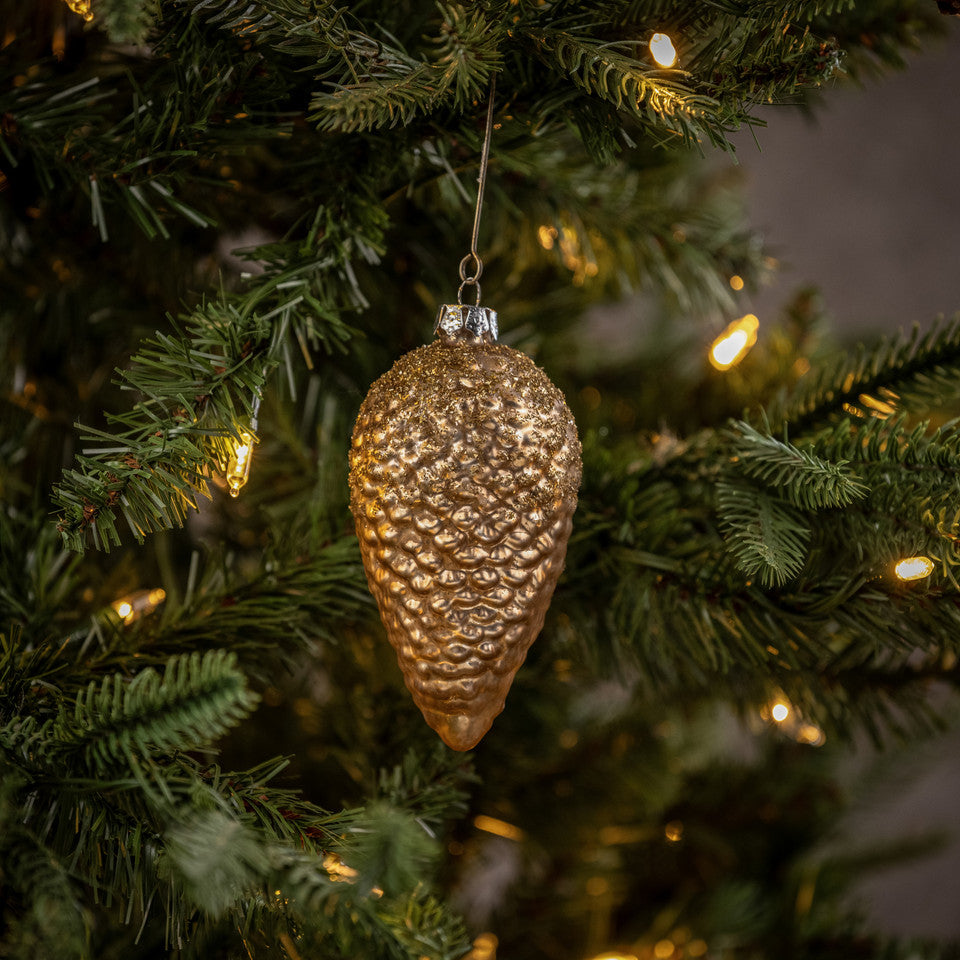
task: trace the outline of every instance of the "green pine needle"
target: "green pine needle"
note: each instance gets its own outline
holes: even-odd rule
[[[189,822],[178,824],[166,832],[165,849],[171,865],[180,879],[191,902],[212,917],[220,917],[241,898],[251,895],[270,867],[270,855],[261,838],[240,821],[221,810],[211,810],[192,817]]]
[[[419,878],[428,872],[439,851],[434,835],[410,813],[383,800],[367,806],[365,817],[354,824],[351,831],[353,842],[349,857],[350,866],[359,871],[356,880],[361,889],[381,888],[389,897],[397,896],[415,888]]]
[[[131,763],[173,751],[201,749],[217,739],[251,712],[259,698],[247,688],[243,674],[237,669],[235,655],[219,649],[202,654],[196,653],[171,658],[162,675],[150,667],[128,680],[121,673],[91,683],[77,698],[73,706],[65,705],[57,717],[40,730],[32,746],[50,759],[61,758],[92,771],[106,771],[124,761]]]
[[[723,143],[723,124],[718,121],[719,105],[717,101],[697,93],[678,78],[684,75],[677,70],[672,76],[637,57],[637,42],[606,43],[589,36],[559,30],[535,29],[530,31],[536,53],[542,61],[571,78],[582,90],[605,99],[618,110],[627,111],[653,129],[668,134],[677,134],[693,146],[706,133],[716,142]]]
[[[786,424],[795,438],[812,433],[846,415],[872,417],[879,413],[922,412],[960,398],[960,315],[951,321],[936,325],[923,335],[917,326],[907,335],[884,339],[871,349],[862,348],[852,356],[842,356],[809,378],[801,381],[798,390],[772,410],[769,417],[771,425]]]
[[[784,501],[762,492],[749,484],[722,482],[717,485],[717,508],[720,526],[726,536],[728,549],[735,558],[740,569],[748,576],[759,576],[764,586],[781,586],[798,575],[802,569],[811,532],[795,508]]]
[[[847,470],[848,460],[828,461],[815,454],[761,433],[741,420],[733,425],[735,469],[749,477],[759,480],[797,507],[809,510],[845,506],[866,496],[870,489]]]

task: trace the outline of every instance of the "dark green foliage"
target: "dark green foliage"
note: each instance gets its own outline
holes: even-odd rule
[[[431,842],[431,833],[409,813],[398,809],[387,803],[371,805],[368,809],[369,821],[356,821],[354,828],[357,838],[353,859],[354,867],[358,872],[357,882],[363,890],[380,885],[387,895],[394,896],[400,891],[414,888],[420,876],[429,871],[436,844]]]
[[[221,810],[209,810],[187,823],[178,825],[166,832],[165,849],[171,869],[180,877],[185,895],[204,912],[213,917],[220,917],[246,892],[252,890],[269,866],[269,854],[255,834],[240,821]]]
[[[771,420],[775,424],[782,418],[793,432],[814,430],[844,412],[874,416],[878,413],[888,416],[896,409],[920,413],[957,399],[958,393],[958,369],[960,365],[960,317],[951,322],[937,325],[924,334],[916,325],[909,335],[885,339],[871,349],[861,347],[853,357],[842,356],[816,372],[784,407],[777,406]]]
[[[97,773],[124,759],[134,764],[153,751],[202,748],[240,721],[252,708],[256,700],[244,690],[243,676],[236,670],[234,658],[222,651],[213,651],[202,657],[197,653],[169,661],[162,677],[151,668],[139,672],[128,684],[118,675],[93,683],[78,696],[72,709],[63,707],[49,727],[23,745],[33,756],[55,763],[65,756],[76,756],[80,767]]]
[[[88,910],[83,909],[74,880],[56,853],[42,843],[31,831],[14,824],[6,824],[2,846],[4,869],[0,875],[18,894],[26,908],[15,921],[14,934],[10,939],[13,949],[8,955],[25,958],[31,955],[53,955],[61,951],[73,956],[83,956],[87,951],[87,927],[91,919]]]
[[[566,30],[541,29],[531,33],[540,57],[549,67],[573,78],[579,88],[610,102],[617,110],[633,112],[639,119],[663,134],[675,134],[693,143],[709,132],[718,139],[722,138],[723,128],[716,129],[719,102],[698,95],[686,85],[639,61],[635,42],[624,42],[621,50],[612,42],[601,42],[590,36],[579,36]]]
[[[960,432],[949,418],[960,395],[960,328],[957,321],[846,355],[824,340],[810,296],[801,296],[739,367],[720,377],[699,363],[711,325],[734,313],[731,274],[756,287],[770,266],[726,176],[699,163],[764,102],[814,103],[828,80],[883,70],[941,25],[928,0],[710,0],[502,0],[336,4],[333,0],[97,0],[87,27],[58,0],[8,6],[0,68],[0,612],[0,957],[462,960],[477,934],[493,930],[510,960],[651,954],[658,940],[705,944],[711,958],[949,957],[941,946],[890,943],[869,933],[842,899],[860,860],[824,846],[848,800],[830,748],[859,736],[920,738],[952,720],[957,682]],[[370,381],[428,335],[436,304],[451,299],[469,236],[487,90],[496,76],[495,129],[482,235],[484,301],[502,312],[504,340],[533,354],[566,391],[584,434],[584,481],[567,563],[546,626],[493,730],[471,759],[439,745],[408,700],[367,589],[347,507],[346,454],[354,414]],[[633,291],[643,293],[644,334],[621,351],[593,329],[587,308]],[[251,481],[236,502],[219,482],[227,456],[262,398]],[[655,29],[671,33],[681,54],[675,69],[657,68],[645,46]],[[929,579],[906,585],[891,573],[897,558],[922,554],[936,562]],[[774,696],[789,700],[797,726],[772,727],[758,718]],[[122,618],[117,601],[141,590],[155,598]]]
[[[403,765],[381,771],[383,799],[333,814],[304,799],[298,791],[274,784],[287,763],[275,760],[234,774],[196,756],[210,753],[210,744],[247,715],[258,700],[238,668],[236,654],[203,641],[202,623],[230,612],[239,648],[255,672],[264,673],[270,647],[285,633],[287,660],[307,643],[334,638],[323,618],[369,615],[369,597],[342,580],[348,561],[339,542],[283,570],[268,562],[258,575],[239,577],[224,564],[197,573],[182,604],[167,600],[163,628],[156,613],[125,626],[112,611],[96,613],[89,629],[50,643],[51,621],[32,616],[29,601],[44,608],[50,592],[5,593],[5,615],[19,619],[0,644],[0,871],[7,925],[0,940],[10,956],[102,956],[105,930],[122,924],[128,952],[137,936],[182,944],[186,956],[202,955],[209,940],[250,920],[265,935],[293,937],[303,944],[352,943],[372,957],[419,957],[429,944],[442,957],[461,957],[467,945],[459,918],[428,895],[418,864],[436,860],[436,830],[463,805],[465,769],[442,752],[430,757],[410,753]],[[79,567],[49,546],[48,524],[39,528],[39,547],[26,581],[42,585],[56,582],[59,598],[77,591]],[[28,519],[10,514],[7,531],[31,531]],[[353,869],[343,878],[327,862],[333,852]],[[290,606],[289,599],[310,590],[310,604]]]
[[[760,576],[763,586],[780,586],[797,575],[802,567],[810,535],[810,531],[795,510],[781,500],[749,486],[719,483],[716,491],[718,516],[720,528],[725,534],[738,566],[747,576]]]
[[[868,488],[845,470],[848,461],[832,462],[808,451],[761,433],[742,421],[734,426],[736,430],[734,452],[736,468],[748,477],[762,481],[765,486],[777,489],[788,500],[796,506],[813,510],[825,507],[843,507],[867,496]],[[855,459],[856,453],[851,450],[851,457]]]

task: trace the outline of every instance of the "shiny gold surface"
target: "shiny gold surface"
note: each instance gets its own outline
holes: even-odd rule
[[[351,504],[369,584],[407,684],[426,720],[452,749],[468,750],[480,740],[502,709],[511,683],[541,627],[564,560],[581,474],[580,447],[574,422],[561,393],[528,357],[502,344],[444,337],[403,356],[371,388],[361,408],[354,431],[350,460]]]

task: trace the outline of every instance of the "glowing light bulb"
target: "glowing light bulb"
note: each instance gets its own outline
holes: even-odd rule
[[[252,448],[255,441],[253,435],[247,431],[241,431],[240,440],[233,449],[228,461],[225,475],[229,488],[231,497],[236,498],[239,494],[241,488],[247,483],[250,472],[252,457]]]
[[[64,0],[71,11],[83,17],[84,20],[88,22],[93,19],[93,13],[91,9],[91,0]]]
[[[796,739],[801,743],[816,747],[821,746],[825,743],[826,737],[822,730],[814,724],[803,724],[798,731]]]
[[[610,883],[606,878],[599,876],[589,877],[585,885],[585,888],[588,895],[592,897],[600,897],[606,895],[610,889]]]
[[[338,854],[331,852],[325,852],[322,859],[323,866],[331,880],[335,882],[345,882],[352,883],[358,874],[358,871],[350,867],[344,863]]]
[[[902,581],[913,581],[923,579],[930,575],[935,567],[933,563],[927,556],[917,556],[904,559],[898,562],[895,567],[896,576]]]
[[[740,362],[747,352],[756,342],[759,319],[754,314],[748,314],[743,317],[731,323],[713,343],[709,355],[710,362],[718,370],[726,370]]]
[[[490,932],[486,932],[478,935],[473,942],[472,950],[462,960],[495,960],[499,941],[495,934]]]
[[[541,246],[547,250],[553,249],[554,243],[558,236],[558,232],[556,227],[545,225],[538,226],[538,240]]]
[[[152,590],[140,590],[119,599],[111,605],[116,614],[126,623],[130,622],[153,611],[165,600],[166,594],[162,588],[156,588]]]
[[[474,817],[473,824],[479,830],[493,834],[510,840],[521,841],[524,837],[524,832],[521,828],[500,819],[481,814]]]
[[[649,42],[649,49],[654,59],[659,66],[666,68],[672,67],[676,61],[677,57],[677,52],[671,39],[668,35],[661,33],[654,33]]]
[[[771,709],[771,716],[776,722],[781,723],[787,718],[790,712],[789,707],[785,704],[781,702],[777,702]]]

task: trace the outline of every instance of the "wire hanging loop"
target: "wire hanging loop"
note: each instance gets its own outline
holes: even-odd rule
[[[461,281],[457,295],[458,303],[463,306],[463,296],[465,288],[469,286],[475,286],[475,302],[479,307],[481,296],[481,290],[479,281],[483,271],[483,263],[477,248],[480,220],[488,167],[489,153],[493,127],[494,99],[496,77],[494,73],[491,77],[485,128],[478,179],[478,186],[476,206],[471,238],[470,252],[460,261],[459,274]]]

